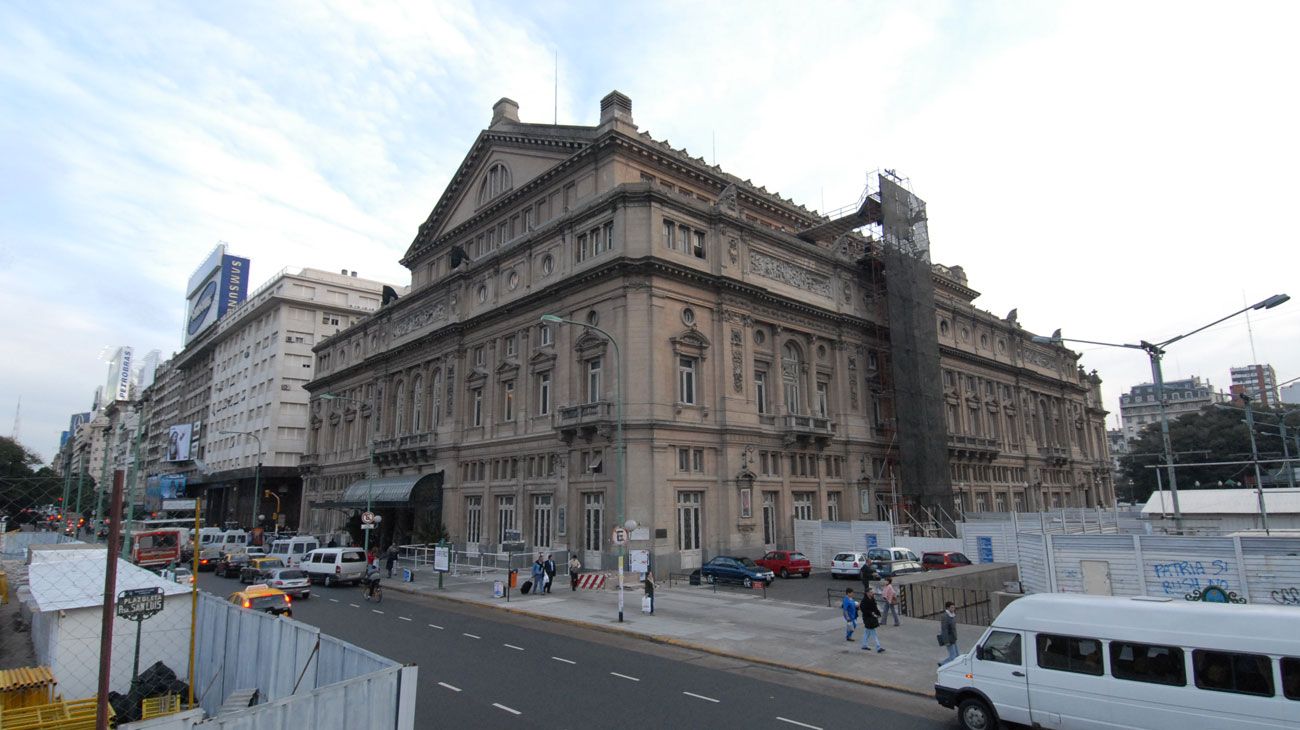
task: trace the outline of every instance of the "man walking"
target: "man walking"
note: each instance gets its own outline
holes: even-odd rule
[[[885,584],[882,593],[882,597],[884,605],[881,621],[882,624],[887,623],[891,613],[893,617],[893,625],[897,627],[900,623],[898,609],[898,594],[897,590],[893,585],[893,580],[891,576],[884,579]]]
[[[544,591],[545,569],[543,563],[543,556],[538,554],[531,568],[531,585],[528,590],[535,595],[539,595]]]
[[[880,625],[879,618],[881,614],[874,595],[868,591],[862,600],[860,607],[863,621],[864,631],[861,643],[861,650],[869,650],[869,641],[874,640],[877,653],[883,653],[885,650],[881,644],[878,636],[877,629]]]
[[[868,558],[861,567],[859,576],[863,585],[864,595],[870,595],[872,591],[871,584],[871,580],[878,580],[879,576],[873,563]]]
[[[858,611],[858,605],[854,598],[854,592],[852,588],[846,588],[844,597],[842,600],[842,614],[846,624],[846,630],[845,641],[853,641],[852,634],[856,627]]]
[[[387,572],[387,577],[391,579],[393,571],[394,565],[397,561],[399,552],[398,547],[394,544],[390,544],[385,557],[385,565]]]
[[[941,619],[939,638],[940,645],[946,646],[948,650],[948,655],[946,659],[937,663],[940,667],[958,657],[959,653],[957,643],[955,604],[950,601],[945,603],[944,610]]]
[[[545,582],[544,593],[551,593],[553,581],[557,573],[557,568],[552,556],[548,553],[543,564],[545,575]]]

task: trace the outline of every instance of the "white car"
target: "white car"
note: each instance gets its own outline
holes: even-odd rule
[[[868,562],[867,555],[861,552],[847,552],[836,554],[833,558],[831,568],[832,579],[837,579],[843,576],[855,579],[859,577],[862,566]]]
[[[298,568],[304,571],[312,582],[320,582],[328,587],[340,583],[359,584],[365,575],[367,564],[365,552],[360,547],[327,547],[317,549],[304,556]]]
[[[295,599],[309,599],[311,594],[310,581],[306,572],[297,568],[274,568],[269,571],[269,575],[264,582],[271,587],[279,590],[291,596]]]

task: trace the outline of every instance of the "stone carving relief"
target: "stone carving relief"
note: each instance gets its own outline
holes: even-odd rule
[[[866,242],[862,239],[853,236],[843,235],[836,242],[836,248],[840,256],[855,261],[860,259],[866,255]]]
[[[402,337],[436,322],[446,321],[447,315],[447,308],[444,303],[440,302],[422,308],[398,320],[393,326],[392,332],[394,337]]]
[[[724,214],[732,216],[739,217],[740,215],[738,200],[738,187],[733,183],[730,184],[720,193],[717,205],[718,209]]]
[[[455,375],[455,365],[452,363],[448,363],[446,369],[446,380],[447,384],[446,393],[446,415],[449,419],[453,415],[454,411]]]
[[[831,285],[828,277],[818,274],[810,270],[756,251],[750,251],[750,271],[761,276],[810,292],[826,297],[831,297]]]
[[[858,382],[856,374],[857,365],[856,357],[849,357],[847,363],[849,372],[850,394],[851,408],[855,410],[858,408]]]
[[[732,328],[731,333],[732,358],[733,373],[733,391],[738,394],[742,393],[744,388],[743,365],[744,361],[743,352],[743,338],[741,330]]]
[[[732,265],[737,265],[739,261],[739,241],[734,237],[730,237],[728,240],[728,253],[730,261]]]

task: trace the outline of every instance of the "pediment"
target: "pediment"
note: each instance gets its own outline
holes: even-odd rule
[[[506,360],[496,368],[495,372],[498,377],[503,376],[508,376],[516,374],[519,369],[519,362],[515,359],[511,358]]]
[[[534,372],[548,369],[552,367],[556,361],[557,357],[554,351],[549,347],[539,351],[529,358],[528,363],[530,371]]]
[[[468,384],[480,383],[486,380],[488,373],[484,368],[475,367],[471,368],[465,379]]]
[[[698,330],[693,327],[669,338],[676,352],[698,356],[703,356],[710,346],[710,341]]]
[[[586,330],[576,341],[574,345],[574,349],[585,357],[599,352],[603,352],[607,345],[607,340],[590,330]]]

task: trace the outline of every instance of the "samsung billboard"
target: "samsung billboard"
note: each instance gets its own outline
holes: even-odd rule
[[[249,259],[228,254],[225,243],[220,243],[190,278],[188,285],[184,341],[187,344],[246,299],[248,289]]]

